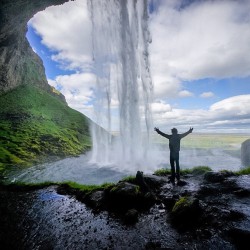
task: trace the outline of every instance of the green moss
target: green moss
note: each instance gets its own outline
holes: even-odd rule
[[[235,172],[236,174],[241,175],[249,175],[250,173],[250,166],[248,167],[243,169]]]
[[[190,169],[182,169],[181,168],[180,173],[184,175],[187,174],[193,174],[197,175],[207,173],[205,172],[211,171],[211,168],[210,168],[206,166],[196,166],[198,167],[194,167]],[[171,174],[171,170],[169,169],[159,169],[154,172],[155,175],[162,176],[166,176]]]
[[[203,174],[207,172],[212,171],[212,169],[210,167],[206,166],[198,166],[191,169],[192,170],[192,174]]]
[[[75,182],[69,181],[61,183],[56,183],[58,184],[62,184],[66,185],[71,188],[74,189],[76,189],[80,191],[88,192],[92,192],[96,190],[101,190],[110,188],[114,186],[116,184],[110,183],[105,183],[101,185],[88,185],[80,184]]]
[[[136,177],[134,176],[129,176],[125,177],[121,180],[124,181],[132,183],[135,183],[136,179]]]
[[[189,201],[188,197],[181,197],[175,204],[173,208],[172,207],[172,212],[175,212],[179,210],[179,209],[183,207],[187,207],[190,206],[190,199]]]
[[[213,170],[210,167],[206,166],[198,166],[194,167],[190,169],[185,169],[181,170],[181,173],[184,174],[189,174],[200,175]]]
[[[112,188],[115,184],[113,183],[105,183],[101,185],[87,185],[81,184],[74,182],[70,181],[62,182],[56,182],[44,181],[46,182],[32,183],[21,182],[9,183],[2,183],[1,185],[9,189],[20,190],[27,190],[38,189],[46,187],[55,185],[60,186],[64,186],[66,185],[69,190],[71,189],[75,191],[76,190],[80,191],[84,193],[89,193],[93,192],[97,190],[103,190]]]
[[[0,183],[0,186],[3,187],[8,190],[19,191],[34,190],[39,189],[50,186],[55,185],[57,185],[57,183],[50,182],[32,183],[25,183],[21,182],[9,183],[3,182],[5,183]]]
[[[48,160],[51,157],[57,157],[76,156],[90,149],[91,147],[91,140],[89,130],[89,120],[82,114],[70,108],[62,101],[56,97],[34,86],[25,85],[17,88],[0,97],[0,104],[1,108],[0,113],[0,160],[6,168],[9,165],[28,165]]]
[[[140,186],[136,185],[135,194],[139,194],[140,192]]]
[[[154,172],[155,175],[160,176],[166,176],[170,174],[171,174],[171,173],[170,169],[163,169],[165,168],[157,170]]]

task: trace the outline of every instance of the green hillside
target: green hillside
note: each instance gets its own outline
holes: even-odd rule
[[[77,155],[91,148],[91,141],[89,131],[89,120],[82,114],[70,108],[61,100],[56,96],[51,95],[44,91],[36,87],[28,85],[23,85],[1,96],[0,97],[0,170],[10,165],[28,165],[53,159],[60,157],[73,156]]]

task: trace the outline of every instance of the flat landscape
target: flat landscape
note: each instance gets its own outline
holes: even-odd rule
[[[250,134],[225,134],[221,133],[211,134],[199,133],[201,134],[195,133],[193,133],[189,135],[182,139],[181,144],[182,148],[202,148],[207,149],[211,148],[232,149],[238,149],[241,147],[241,143],[248,139],[250,139]],[[154,143],[164,144],[168,144],[168,140],[163,137],[154,134],[153,139]]]
[[[182,139],[181,144],[180,160],[180,164],[182,168],[191,168],[195,166],[208,166],[215,170],[224,170],[224,169],[236,171],[243,167],[241,164],[241,144],[246,140],[250,138],[250,134],[224,134],[220,133],[216,134],[203,134],[193,133]],[[168,155],[169,151],[168,146],[168,140],[163,137],[154,134],[153,138],[153,142],[161,148],[162,154],[165,154],[165,160],[163,160],[163,166],[168,168],[169,162]]]

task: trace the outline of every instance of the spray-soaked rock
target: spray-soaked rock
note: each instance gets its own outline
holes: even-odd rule
[[[250,139],[249,139],[245,141],[244,141],[241,146],[241,161],[243,166],[250,166]]]
[[[1,1],[0,10],[0,34],[1,32],[0,41],[0,94],[7,92],[23,84],[30,84],[39,87],[53,95],[53,92],[46,79],[44,67],[42,61],[32,49],[29,44],[26,37],[27,27],[28,21],[38,12],[49,6],[61,4],[67,2],[67,0],[56,0],[34,1],[30,0],[26,1],[22,0],[15,0],[13,1]],[[62,100],[65,100],[64,96],[60,94],[54,96],[57,96]]]

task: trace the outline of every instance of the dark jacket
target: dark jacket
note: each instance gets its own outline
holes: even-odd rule
[[[188,131],[182,134],[173,134],[169,135],[162,132],[158,129],[157,132],[159,134],[168,139],[169,139],[169,148],[171,152],[179,152],[180,150],[180,142],[182,138],[186,136],[190,133],[192,132]]]

